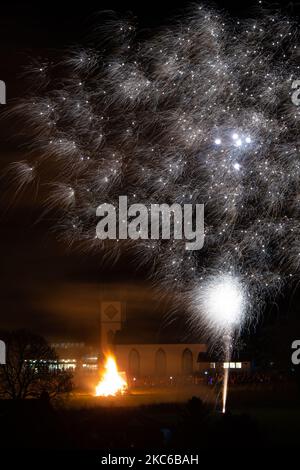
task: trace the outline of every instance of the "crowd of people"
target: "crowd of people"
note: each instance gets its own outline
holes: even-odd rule
[[[275,373],[263,372],[264,371],[254,372],[249,371],[245,372],[238,372],[230,371],[228,382],[231,385],[251,385],[272,384],[280,382],[285,382],[289,379],[287,376],[279,372]],[[221,370],[220,372],[213,375],[207,375],[206,382],[209,385],[215,385],[223,383],[224,374]]]
[[[187,385],[194,385],[201,384],[211,386],[223,385],[224,373],[224,369],[216,369],[214,370],[207,370],[186,376],[162,377],[145,377],[135,378],[132,380],[128,380],[130,388],[143,387],[173,387]],[[255,386],[281,383],[285,383],[289,381],[289,375],[276,371],[258,371],[247,369],[249,370],[241,371],[230,370],[228,381],[229,385],[251,385]]]

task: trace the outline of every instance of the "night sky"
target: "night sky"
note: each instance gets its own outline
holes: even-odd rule
[[[51,339],[98,341],[99,304],[102,298],[127,301],[127,317],[131,320],[130,327],[135,333],[152,329],[158,334],[163,330],[167,340],[169,329],[180,331],[181,339],[188,339],[189,333],[180,311],[175,317],[167,301],[162,307],[146,280],[147,272],[135,270],[134,260],[123,259],[114,266],[104,265],[100,256],[68,251],[62,242],[57,240],[51,229],[52,220],[40,220],[43,209],[33,190],[29,190],[12,205],[13,192],[7,185],[5,174],[1,181],[0,219],[1,281],[0,309],[1,313],[0,328],[13,328],[26,327],[42,334]],[[43,57],[59,55],[64,47],[76,44],[89,44],[92,32],[96,24],[98,11],[110,9],[122,13],[131,11],[143,29],[155,28],[165,24],[189,2],[181,1],[164,2],[102,1],[92,2],[88,0],[84,2],[32,2],[12,1],[1,4],[0,27],[0,79],[7,83],[7,104],[4,110],[9,110],[14,99],[26,92],[26,85],[22,72],[31,57]],[[288,288],[275,305],[270,305],[263,321],[259,326],[255,341],[264,340],[274,351],[289,350],[291,341],[300,336],[300,325],[299,290]],[[4,118],[0,123],[0,172],[3,174],[8,163],[22,158],[22,149],[20,139],[16,137],[18,125]],[[248,16],[255,8],[254,3],[248,0],[239,7],[228,1],[214,2],[232,14]],[[284,11],[293,16],[300,12],[300,2],[275,2],[286,6]],[[254,341],[246,335],[248,341]]]

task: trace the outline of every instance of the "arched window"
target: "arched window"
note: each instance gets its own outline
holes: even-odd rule
[[[110,345],[112,345],[114,341],[114,332],[111,330],[110,329],[107,333],[107,343]]]
[[[183,351],[182,356],[182,371],[183,375],[191,375],[193,372],[193,355],[190,349],[187,348]]]
[[[160,348],[160,349],[157,350],[155,356],[155,372],[157,376],[161,377],[166,375],[166,354],[164,350]]]
[[[140,375],[140,356],[137,350],[136,349],[132,349],[129,354],[129,375],[132,377],[139,377]]]

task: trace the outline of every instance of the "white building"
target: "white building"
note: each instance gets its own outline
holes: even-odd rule
[[[113,301],[109,301],[101,303],[101,349],[104,355],[111,351],[113,352],[116,358],[119,370],[125,371],[129,379],[136,379],[151,378],[172,380],[178,377],[185,377],[190,376],[199,371],[199,365],[198,358],[200,353],[206,352],[206,344],[202,343],[196,343],[174,342],[171,341],[158,343],[154,341],[145,341],[145,332],[141,332],[140,339],[137,334],[134,339],[124,331],[125,315],[124,308],[121,302]]]

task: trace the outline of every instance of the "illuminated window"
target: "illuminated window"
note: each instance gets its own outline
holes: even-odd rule
[[[230,362],[230,368],[235,368],[236,367],[234,362]]]
[[[210,364],[210,368],[216,368],[216,363],[215,362],[211,362]]]
[[[95,370],[99,367],[95,364],[89,364],[85,363],[81,365],[83,366],[82,367],[86,369]]]
[[[236,368],[242,368],[242,366],[241,362],[237,362],[236,364]]]
[[[228,362],[224,362],[223,364],[223,368],[226,369],[230,368],[229,367],[229,363]]]

